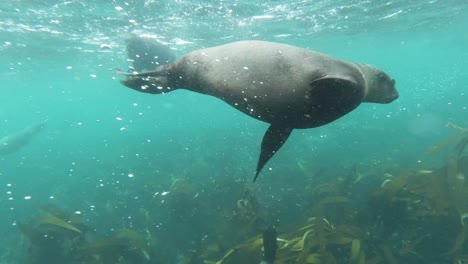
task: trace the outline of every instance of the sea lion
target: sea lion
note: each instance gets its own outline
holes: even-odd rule
[[[14,134],[6,136],[0,139],[0,155],[4,155],[9,154],[15,152],[21,148],[29,142],[31,138],[41,130],[45,126],[46,122],[45,121],[37,124],[32,125]]]
[[[288,138],[292,130],[318,127],[334,121],[355,109],[361,102],[389,103],[397,99],[399,95],[395,87],[395,81],[382,71],[370,65],[344,61],[324,54],[285,44],[261,41],[242,41],[194,51],[184,56],[173,63],[162,66],[153,71],[130,74],[118,72],[127,76],[126,80],[121,81],[125,86],[141,92],[159,94],[182,88],[192,91],[213,96],[221,99],[238,110],[254,118],[271,124],[263,138],[254,181],[270,158],[278,151]]]
[[[142,37],[132,34],[127,34],[125,38],[125,42],[126,46],[127,54],[133,65],[133,70],[137,71],[152,70],[156,69],[159,66],[166,64],[171,63],[175,61],[176,57],[168,46],[165,45],[152,38]]]

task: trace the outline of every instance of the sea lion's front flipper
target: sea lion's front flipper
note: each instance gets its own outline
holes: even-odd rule
[[[313,81],[310,85],[309,100],[310,101],[311,113],[327,123],[331,122],[348,113],[357,107],[363,100],[365,96],[365,89],[356,82],[352,76],[326,76]]]
[[[284,127],[286,126],[272,124],[268,129],[265,134],[262,141],[261,147],[261,151],[257,166],[256,174],[254,179],[254,183],[265,164],[268,162],[287,140],[293,129],[294,128],[288,127]]]

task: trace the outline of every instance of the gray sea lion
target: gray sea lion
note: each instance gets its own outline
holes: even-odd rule
[[[350,112],[363,102],[390,103],[399,96],[395,86],[395,81],[382,71],[370,65],[348,62],[309,50],[284,44],[261,41],[241,41],[220,46],[194,51],[170,64],[162,66],[153,71],[131,74],[119,72],[129,77],[121,82],[126,86],[141,92],[159,94],[182,88],[196,92],[213,96],[221,99],[240,111],[254,118],[271,124],[263,138],[254,181],[264,166],[286,141],[293,129],[302,129],[322,126],[335,120]]]
[[[128,34],[125,38],[126,48],[128,57],[132,61],[133,67],[135,71],[152,70],[156,69],[157,67],[165,64],[172,63],[176,58],[170,48],[154,39],[144,37],[140,37],[136,35],[132,34]]]
[[[0,139],[0,155],[4,155],[9,154],[15,152],[21,148],[29,142],[32,137],[36,134],[45,126],[46,122],[40,122],[40,123],[30,126],[14,134],[6,136]]]

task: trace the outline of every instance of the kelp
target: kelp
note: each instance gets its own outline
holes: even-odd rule
[[[436,170],[419,170],[410,172],[396,178],[391,182],[386,184],[374,192],[371,198],[371,207],[380,215],[388,234],[396,231],[403,225],[409,227],[413,226],[419,230],[426,230],[418,236],[417,232],[412,233],[410,239],[400,248],[399,252],[393,252],[393,259],[404,259],[411,258],[424,263],[429,259],[437,259],[447,261],[451,258],[454,262],[458,262],[463,253],[467,230],[464,221],[468,214],[468,189],[465,185],[464,175],[468,174],[467,157],[462,157],[462,153],[468,144],[468,130],[457,127],[461,132],[454,136],[450,137],[432,149],[432,151],[441,149],[456,140],[460,140],[449,156],[446,167]],[[428,255],[423,253],[421,249],[429,245],[433,247]],[[391,250],[387,248],[384,252],[388,257]],[[453,246],[447,247],[452,240]],[[398,219],[391,216],[398,215]]]
[[[206,260],[205,263],[212,264],[219,264],[252,263],[260,263],[262,257],[261,253],[263,242],[261,235],[259,235],[229,250],[222,258],[217,261]]]
[[[143,236],[135,231],[128,229],[124,229],[117,231],[111,236],[107,238],[102,238],[86,244],[78,248],[74,255],[75,263],[97,263],[101,264],[120,263],[131,263],[137,264],[152,263],[153,260],[150,254],[149,244]]]
[[[27,223],[19,222],[17,224],[22,233],[27,237],[30,243],[28,253],[26,260],[26,264],[61,264],[65,263],[76,264],[113,264],[117,263],[134,264],[141,264],[158,262],[153,253],[151,246],[155,246],[154,241],[150,241],[148,238],[133,230],[127,229],[123,229],[113,232],[109,237],[101,237],[96,234],[88,235],[88,228],[74,215],[65,213],[62,209],[51,205],[42,206],[38,215]]]
[[[312,205],[307,212],[313,215],[301,226],[281,234],[278,238],[278,250],[275,263],[328,264],[336,263],[369,264],[389,263],[393,264],[412,263],[416,264],[431,263],[461,263],[468,258],[465,242],[468,231],[465,221],[468,217],[468,190],[465,186],[464,177],[468,172],[468,157],[462,155],[468,143],[468,131],[460,128],[461,132],[438,145],[431,151],[437,151],[458,140],[457,145],[448,157],[446,166],[441,168],[422,168],[406,172],[398,176],[368,172],[364,172],[365,177],[355,169],[351,169],[348,176],[319,183],[309,189],[311,193],[309,197]],[[257,236],[230,249],[217,261],[205,262],[219,264],[242,263],[259,263],[261,252],[261,238]],[[381,175],[381,181],[369,195],[367,205],[358,207],[352,197],[352,186],[362,183],[362,179],[368,179],[373,174]]]
[[[17,225],[20,230],[29,240],[29,253],[26,261],[31,264],[40,263],[58,264],[65,263],[70,263],[74,249],[83,242],[87,227],[77,218],[69,215],[57,207],[50,205],[40,208],[42,209],[37,216],[28,222],[18,221]]]
[[[448,210],[455,209],[462,219],[468,211],[467,205],[465,201],[467,197],[463,174],[460,170],[460,162],[461,156],[468,143],[468,130],[449,123],[449,126],[461,131],[455,135],[450,137],[431,149],[430,153],[436,152],[452,143],[456,140],[460,140],[456,147],[451,153],[448,160],[446,168],[435,171],[422,169],[407,173],[393,180],[388,188],[384,188],[376,191],[382,194],[386,192],[386,196],[394,196],[398,199],[403,199],[401,189],[408,189],[412,197],[406,197],[410,203],[421,203],[416,207],[423,209],[418,211],[418,215],[433,215],[435,214],[444,215],[448,214]],[[387,181],[381,187],[385,187]],[[425,198],[420,200],[416,197]]]
[[[459,163],[460,157],[463,151],[466,147],[468,143],[468,135],[463,139],[462,139],[450,156],[447,167],[447,179],[449,191],[453,203],[455,207],[460,215],[462,226],[463,224],[463,218],[468,212],[466,200],[465,189],[466,191],[465,182],[465,178],[463,174],[459,169]]]
[[[462,254],[463,246],[465,242],[467,234],[467,226],[465,226],[465,220],[468,215],[468,189],[465,184],[465,175],[467,172],[462,172],[462,154],[468,144],[468,129],[450,123],[446,126],[459,130],[459,132],[443,141],[441,143],[430,149],[429,153],[432,154],[449,145],[459,139],[459,142],[455,148],[451,153],[448,160],[446,170],[447,196],[450,200],[450,204],[456,211],[460,220],[460,225],[458,234],[455,239],[454,244],[447,254],[453,256],[455,260],[460,259]]]
[[[68,231],[77,232],[75,233],[81,234],[82,232],[81,230],[69,223],[55,216],[51,215],[46,215],[39,218],[38,221],[40,225],[49,225],[58,228],[64,229]]]
[[[444,140],[438,144],[432,147],[427,150],[426,154],[431,155],[432,155],[447,147],[451,144],[460,139],[464,136],[468,135],[468,130],[467,128],[463,128],[454,124],[449,122],[447,125],[447,127],[455,129],[459,131],[457,134],[455,134]]]
[[[351,264],[364,264],[365,262],[365,254],[361,246],[361,240],[357,239],[354,239],[351,243],[351,254],[349,262]]]
[[[237,201],[236,213],[233,220],[243,226],[247,233],[252,233],[257,232],[263,229],[266,225],[264,221],[264,216],[261,211],[259,203],[256,197],[250,188],[245,187],[241,197]]]
[[[70,221],[71,217],[67,216],[65,212],[59,208],[49,205],[42,208],[42,213],[28,223],[23,223],[20,221],[18,225],[19,229],[34,243],[41,243],[41,239],[37,238],[51,236],[57,239],[72,239],[83,234],[87,229],[85,225],[81,223],[81,221],[77,219]]]
[[[344,250],[348,252],[347,256],[352,256],[355,260],[354,264],[361,264],[365,263],[365,256],[361,248],[361,242],[364,234],[357,227],[341,226],[334,227],[327,219],[313,217],[308,219],[306,225],[290,233],[284,234],[278,238],[278,249],[275,263],[280,264],[285,263],[312,264],[343,263],[341,259],[336,257],[334,253],[338,251]],[[218,261],[207,261],[206,263],[218,264],[241,263],[249,264],[250,263],[259,263],[261,259],[262,238],[257,236],[231,249]],[[351,258],[345,257],[349,260]]]
[[[73,214],[68,214],[65,212],[60,208],[52,204],[47,204],[40,207],[41,211],[60,219],[68,223],[76,228],[82,232],[86,232],[89,228],[83,223],[81,215]]]
[[[468,143],[468,136],[466,136],[457,146],[450,156],[447,167],[447,179],[450,196],[451,200],[460,218],[461,230],[458,235],[452,248],[447,254],[452,255],[458,260],[461,256],[462,251],[466,238],[467,230],[467,226],[465,226],[465,219],[468,215],[468,204],[467,200],[468,196],[468,190],[465,185],[464,173],[460,171],[459,166],[460,157],[466,147]]]

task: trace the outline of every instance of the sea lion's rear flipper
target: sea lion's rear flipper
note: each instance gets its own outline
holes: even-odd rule
[[[275,124],[272,124],[268,129],[265,134],[262,141],[261,146],[261,151],[257,166],[256,174],[254,179],[254,183],[265,164],[268,162],[287,140],[293,129],[293,128]]]
[[[131,71],[135,70],[139,72],[144,71],[154,70],[159,66],[171,63],[175,61],[176,57],[172,52],[169,46],[164,45],[155,39],[145,37],[141,37],[134,34],[127,34],[125,37],[126,48],[128,57],[133,65]]]

